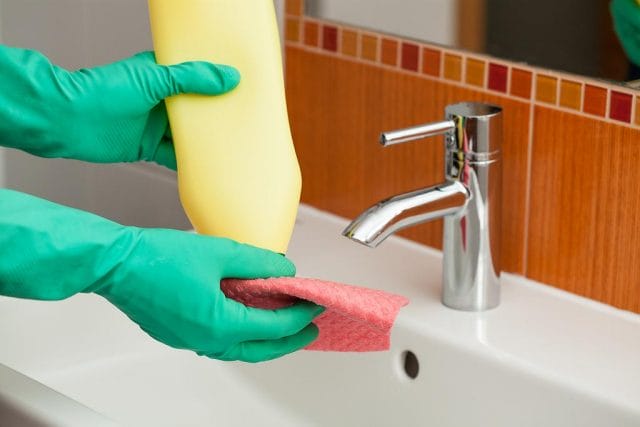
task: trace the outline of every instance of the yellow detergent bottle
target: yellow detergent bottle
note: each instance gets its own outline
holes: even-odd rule
[[[166,100],[178,164],[178,181],[181,202],[193,226],[199,233],[229,238],[281,253],[286,252],[295,220],[301,189],[300,171],[291,137],[287,115],[278,28],[272,0],[149,0],[150,19],[157,61],[166,65],[195,60],[201,60],[232,65],[240,71],[241,81],[238,87],[230,93],[213,97],[181,95]]]

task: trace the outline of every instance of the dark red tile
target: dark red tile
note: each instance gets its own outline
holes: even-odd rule
[[[330,51],[337,52],[337,27],[325,25],[323,28],[323,49]]]
[[[418,57],[419,49],[417,45],[409,43],[402,43],[402,53],[401,64],[402,68],[407,70],[414,71],[418,72]]]
[[[491,63],[489,67],[489,79],[488,83],[489,89],[501,92],[506,93],[507,89],[507,79],[508,69],[506,66],[497,64]]]
[[[630,123],[631,119],[632,96],[628,94],[612,91],[610,101],[610,109],[609,116],[611,119],[618,120],[624,122]]]

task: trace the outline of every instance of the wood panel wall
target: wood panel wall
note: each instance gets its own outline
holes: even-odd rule
[[[503,266],[505,271],[517,273],[624,309],[640,312],[640,171],[636,166],[640,157],[640,130],[606,120],[538,106],[532,102],[435,79],[427,79],[399,70],[315,51],[291,44],[287,48],[286,85],[292,131],[303,174],[303,202],[352,219],[368,206],[386,197],[441,182],[444,175],[442,138],[385,148],[378,144],[378,134],[383,131],[442,119],[446,104],[471,100],[495,103],[504,107],[504,123]],[[407,230],[403,235],[439,249],[442,236],[441,222],[434,222]]]

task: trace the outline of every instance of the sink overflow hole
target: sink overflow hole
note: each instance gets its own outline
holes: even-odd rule
[[[412,379],[416,379],[419,373],[419,362],[417,356],[413,352],[409,351],[405,351],[402,355],[403,361],[403,365],[404,371],[408,377]]]

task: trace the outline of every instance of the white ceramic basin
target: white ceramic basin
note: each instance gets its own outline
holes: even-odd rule
[[[640,317],[509,275],[504,275],[502,306],[486,313],[457,312],[443,307],[439,302],[441,262],[440,253],[395,237],[373,251],[339,236],[347,221],[302,206],[289,253],[301,276],[316,277],[388,290],[409,296],[411,304],[402,310],[392,334],[392,348],[390,352],[359,354],[302,352],[265,364],[222,363],[165,347],[146,336],[124,316],[99,297],[84,294],[58,304],[0,298],[0,362],[28,376],[109,418],[125,425],[174,426],[300,426],[304,425],[361,426],[632,426],[640,426]],[[418,376],[411,380],[404,370],[404,353],[411,350],[419,362]],[[0,395],[10,396],[13,388],[0,376]],[[33,395],[33,408],[45,405],[48,398]]]

